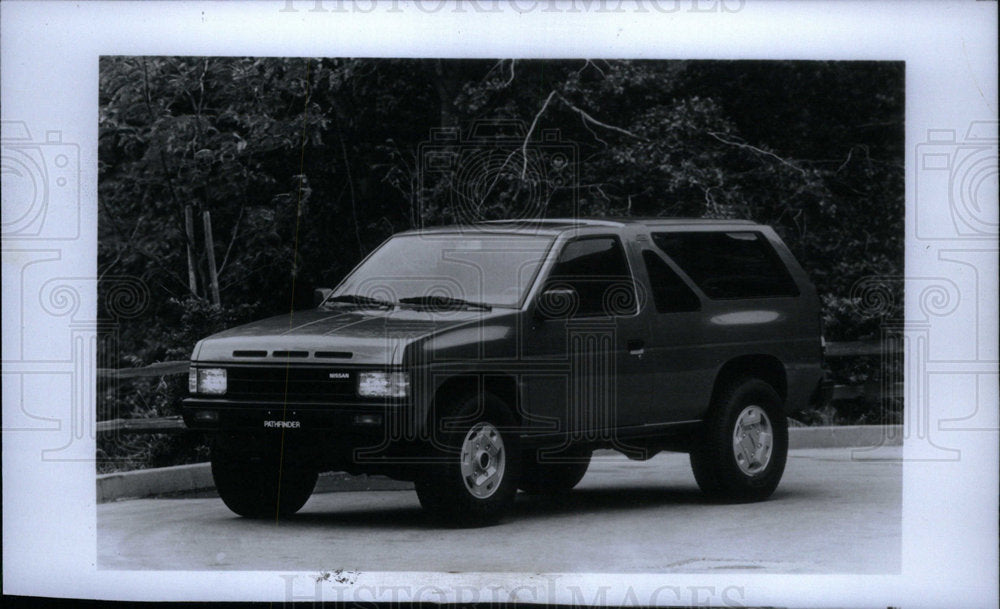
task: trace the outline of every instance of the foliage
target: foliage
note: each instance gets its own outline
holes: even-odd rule
[[[872,335],[872,320],[851,321],[840,313],[851,307],[851,286],[862,276],[899,273],[902,267],[903,69],[898,62],[714,62],[106,57],[100,61],[99,273],[137,275],[149,285],[151,298],[146,315],[122,327],[123,352],[148,363],[189,348],[195,335],[175,331],[176,303],[210,302],[202,213],[211,212],[222,308],[248,306],[259,316],[309,304],[312,287],[333,284],[361,257],[391,233],[410,227],[488,217],[523,217],[531,214],[728,216],[745,217],[774,225],[809,271],[830,308],[827,321],[846,339]],[[540,134],[552,130],[577,159],[568,177],[539,166]],[[459,129],[449,151],[466,155],[450,170],[433,169],[424,157],[436,129]],[[481,137],[472,129],[486,121],[514,123],[513,138]],[[194,287],[188,281],[184,208],[190,205],[193,217]]]
[[[374,246],[401,229],[481,218],[580,215],[653,215],[748,218],[773,225],[813,277],[825,305],[824,317],[830,337],[856,339],[877,336],[881,318],[857,316],[852,286],[864,276],[901,274],[903,243],[903,66],[902,62],[348,59],[143,57],[103,57],[100,64],[98,269],[101,276],[133,275],[146,283],[151,298],[142,316],[120,322],[122,366],[186,357],[197,338],[239,321],[309,306],[313,287],[333,285]],[[221,302],[212,304],[202,217],[209,211]],[[429,154],[435,150],[460,159],[450,167],[436,166]],[[190,239],[185,231],[185,208],[190,208],[194,230]],[[555,152],[564,152],[569,164],[554,166]],[[188,276],[188,246],[192,249],[193,285]]]

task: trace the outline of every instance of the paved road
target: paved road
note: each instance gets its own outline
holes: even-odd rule
[[[317,492],[297,516],[277,523],[238,519],[215,497],[130,500],[97,506],[99,568],[123,569],[302,570],[414,571],[623,572],[723,572],[727,570],[782,573],[894,573],[900,570],[901,532],[901,468],[898,447],[859,457],[849,449],[792,450],[783,481],[770,501],[754,505],[714,505],[703,502],[684,454],[662,454],[647,462],[630,462],[616,454],[598,456],[576,491],[554,501],[519,495],[512,516],[502,524],[484,529],[456,530],[432,527],[423,516],[414,492],[407,490]]]

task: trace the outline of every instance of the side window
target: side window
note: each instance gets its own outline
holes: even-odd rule
[[[571,241],[564,247],[546,284],[547,288],[569,287],[576,291],[577,301],[573,317],[616,316],[633,315],[636,311],[635,288],[621,243],[615,237],[592,237]]]
[[[651,286],[653,299],[658,313],[685,312],[699,311],[700,307],[700,301],[698,297],[669,266],[664,262],[660,256],[649,250],[644,250],[642,254]]]
[[[657,233],[652,234],[654,243],[674,261],[708,297],[715,299],[755,298],[798,295],[798,289],[784,265],[773,248],[760,233],[749,231],[723,232]]]

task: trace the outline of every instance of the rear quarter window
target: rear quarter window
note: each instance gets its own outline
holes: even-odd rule
[[[799,290],[787,269],[767,239],[760,233],[753,231],[733,231],[729,232],[695,232],[653,233],[652,237],[655,244],[680,267],[710,299],[738,299],[795,296],[799,295]]]
[[[657,254],[650,250],[643,250],[642,255],[649,279],[655,306],[658,313],[669,313],[698,311],[701,305],[699,298],[669,266]]]

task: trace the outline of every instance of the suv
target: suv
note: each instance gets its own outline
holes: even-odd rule
[[[630,219],[507,221],[403,232],[388,239],[357,266],[336,289],[316,289],[316,308],[236,327],[199,341],[193,350],[184,418],[188,427],[212,433],[212,472],[221,499],[236,513],[250,518],[291,514],[305,505],[322,470],[377,474],[414,482],[421,506],[447,522],[480,525],[499,520],[520,488],[529,493],[565,493],[582,480],[594,449],[610,448],[642,461],[663,450],[688,452],[698,486],[712,498],[731,501],[763,500],[773,493],[782,475],[788,447],[787,414],[820,393],[822,356],[819,302],[808,277],[772,229],[744,220]]]

